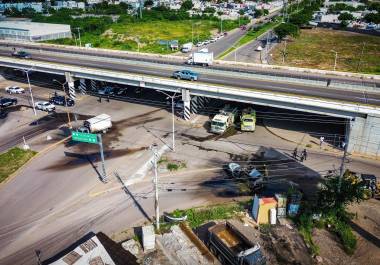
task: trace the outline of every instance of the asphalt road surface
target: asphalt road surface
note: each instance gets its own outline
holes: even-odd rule
[[[337,89],[306,85],[287,83],[280,81],[272,80],[266,81],[255,79],[254,76],[223,71],[216,71],[210,72],[201,68],[194,68],[200,75],[198,82],[203,82],[209,84],[217,84],[227,86],[263,91],[267,91],[291,94],[309,97],[335,100],[360,104],[368,104],[380,106],[380,94],[374,93],[367,93],[345,90],[343,94],[341,90]],[[170,77],[175,69],[179,69],[171,65],[148,63],[141,63],[137,64],[133,61],[122,60],[118,59],[110,59],[106,60],[101,57],[93,57],[68,55],[64,53],[41,53],[35,51],[31,53],[32,57],[32,61],[40,61],[82,66],[118,71],[157,76],[162,77]],[[0,55],[5,56],[9,56],[9,51],[0,50]]]

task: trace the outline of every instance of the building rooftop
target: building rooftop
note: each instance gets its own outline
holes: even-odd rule
[[[62,24],[40,23],[35,22],[19,21],[0,21],[0,28],[4,28],[11,29],[29,31],[31,36],[32,35],[43,35],[57,33],[71,31],[70,29],[70,25]]]

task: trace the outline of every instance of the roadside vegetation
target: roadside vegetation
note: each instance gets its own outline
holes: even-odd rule
[[[365,197],[364,183],[361,181],[350,172],[346,171],[340,182],[338,175],[327,179],[322,183],[322,187],[319,192],[317,201],[313,204],[303,205],[303,210],[300,216],[296,220],[299,230],[305,241],[310,247],[312,254],[317,255],[319,254],[319,247],[313,242],[312,235],[313,229],[326,229],[337,236],[340,240],[344,249],[347,254],[352,255],[354,252],[357,244],[357,240],[351,229],[350,223],[353,215],[347,211],[347,207],[351,204],[361,202]]]
[[[37,153],[37,152],[29,150],[24,150],[20,148],[16,147],[11,149],[4,153],[0,154],[0,183],[4,181],[13,173],[23,165]]]
[[[354,33],[343,31],[336,31],[325,29],[315,29],[309,30],[305,29],[300,32],[298,37],[289,39],[286,43],[278,44],[276,48],[272,51],[274,64],[282,64],[283,60],[285,64],[290,66],[334,70],[335,53],[331,50],[338,52],[336,71],[345,71],[380,74],[380,37]]]
[[[121,5],[116,7],[107,4],[97,5],[86,13],[84,11],[63,9],[58,11],[52,11],[51,15],[47,16],[42,14],[26,14],[35,22],[39,22],[65,24],[70,24],[73,32],[73,38],[48,41],[51,43],[69,45],[79,45],[79,34],[80,32],[82,45],[89,43],[94,47],[157,53],[166,54],[174,52],[170,48],[168,42],[176,40],[181,44],[193,41],[194,43],[208,39],[214,34],[220,31],[220,19],[216,17],[211,13],[206,13],[190,16],[187,11],[191,2],[185,1],[181,10],[171,10],[163,6],[153,7],[149,10],[144,8],[141,19],[138,14],[134,15],[127,13],[130,7],[127,5]],[[222,31],[228,31],[239,26],[239,20],[223,20],[222,27]],[[248,24],[249,20],[242,16],[240,20],[240,25]]]

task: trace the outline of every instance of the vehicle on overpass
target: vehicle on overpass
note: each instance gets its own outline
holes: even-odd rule
[[[59,95],[53,95],[49,100],[50,103],[57,105],[63,106],[70,107],[75,105],[75,101],[72,99],[71,98]]]
[[[15,98],[0,98],[0,107],[3,108],[8,107],[14,105],[18,104],[17,103],[17,99]]]
[[[50,112],[55,111],[55,105],[47,101],[39,101],[35,103],[35,107],[40,110]]]
[[[220,223],[208,228],[209,237],[208,238],[208,246],[210,250],[219,260],[221,264],[240,265],[266,265],[266,257],[262,253],[260,245],[256,241],[253,234],[249,233],[241,227],[235,222],[228,221],[225,223]]]
[[[233,108],[228,105],[226,105],[223,109],[219,111],[219,113],[214,116],[211,122],[211,132],[214,133],[218,134],[222,134],[228,130],[231,126],[234,126],[235,120],[237,113],[237,108]]]
[[[83,122],[83,126],[79,127],[78,131],[85,133],[96,133],[101,132],[106,133],[112,126],[111,116],[110,116],[106,114],[101,114],[97,116],[89,119],[88,119]]]
[[[10,94],[20,94],[25,93],[25,90],[24,89],[17,86],[9,86],[5,88],[5,91]]]
[[[240,118],[241,126],[241,131],[251,131],[251,132],[255,131],[256,119],[256,113],[254,109],[250,107],[249,108],[243,109],[242,114]]]
[[[180,80],[184,80],[197,81],[199,75],[196,73],[192,71],[188,70],[179,70],[181,71],[176,71],[173,73],[173,77]]]
[[[194,52],[190,57],[187,62],[187,64],[194,65],[196,65],[209,66],[213,64],[213,52],[208,52],[208,49],[207,52],[199,51],[201,52]]]
[[[14,57],[25,59],[31,59],[31,55],[28,52],[24,51],[14,51],[12,54],[13,58]]]

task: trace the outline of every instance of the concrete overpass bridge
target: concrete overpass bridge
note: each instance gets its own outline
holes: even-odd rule
[[[74,87],[74,81],[79,79],[83,89],[88,83],[84,80],[96,80],[181,93],[185,108],[185,119],[189,118],[191,109],[191,100],[200,97],[215,98],[295,110],[341,117],[349,119],[348,134],[348,151],[371,155],[378,155],[380,146],[380,91],[378,83],[371,81],[365,84],[361,81],[350,80],[347,84],[342,78],[331,79],[323,76],[307,79],[301,76],[287,76],[271,75],[247,71],[231,71],[224,69],[195,68],[169,63],[162,63],[95,55],[87,55],[48,50],[31,50],[33,60],[26,60],[10,58],[10,53],[7,47],[1,47],[0,52],[0,66],[21,69],[29,69],[33,66],[32,70],[61,75],[65,75],[70,87]],[[201,75],[198,82],[175,80],[170,77],[173,71],[184,68],[192,68]]]

